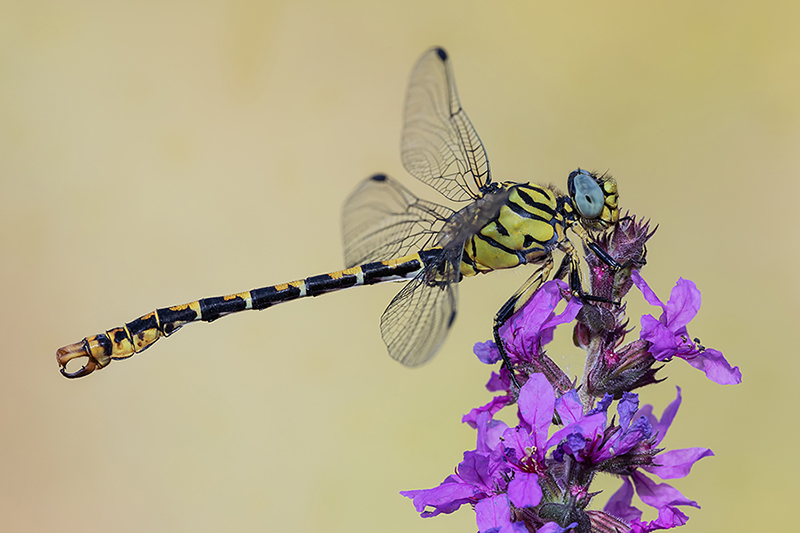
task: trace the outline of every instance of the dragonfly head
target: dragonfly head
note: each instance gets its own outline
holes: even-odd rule
[[[609,174],[600,175],[579,168],[570,173],[568,180],[568,190],[572,203],[584,226],[597,230],[604,229],[616,223],[619,217],[617,183]]]

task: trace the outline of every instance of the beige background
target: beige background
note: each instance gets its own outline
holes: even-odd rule
[[[796,522],[798,232],[795,212],[800,191],[800,10],[789,2],[538,2],[462,1],[451,2],[159,2],[7,2],[0,4],[0,396],[0,522],[4,531],[306,531],[467,532],[476,530],[471,510],[423,521],[398,490],[432,487],[451,472],[475,437],[459,416],[491,397],[482,387],[489,373],[471,354],[472,343],[489,339],[492,314],[530,272],[523,269],[470,280],[461,286],[461,314],[444,349],[431,365],[411,372],[385,355],[377,320],[399,285],[354,290],[188,328],[145,353],[80,381],[65,381],[55,368],[54,349],[161,307],[340,269],[339,209],[345,197],[361,179],[377,171],[389,172],[429,199],[441,199],[402,170],[398,151],[404,91],[412,65],[428,46],[442,44],[451,52],[462,100],[487,148],[496,180],[564,182],[578,165],[616,175],[624,207],[659,224],[643,274],[664,298],[680,275],[695,280],[704,295],[703,309],[689,331],[742,367],[745,382],[739,387],[718,387],[679,360],[666,367],[667,382],[642,393],[660,412],[681,384],[685,404],[665,443],[669,447],[708,446],[717,453],[675,486],[701,503],[683,532],[787,530]],[[566,330],[549,352],[579,370]],[[648,310],[639,298],[630,298],[631,314]],[[597,484],[609,494],[618,480]]]

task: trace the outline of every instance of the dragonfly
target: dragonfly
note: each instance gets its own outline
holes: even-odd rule
[[[572,234],[613,269],[621,267],[595,243],[594,234],[616,224],[619,217],[617,183],[611,176],[578,169],[568,174],[566,195],[551,185],[493,181],[485,149],[459,101],[451,62],[445,49],[438,47],[428,50],[413,67],[406,97],[401,146],[402,161],[408,172],[453,202],[465,204],[458,211],[417,197],[397,180],[379,173],[364,180],[344,203],[342,222],[346,269],[289,282],[154,310],[123,325],[58,349],[56,356],[62,374],[69,379],[85,376],[115,360],[129,358],[192,322],[210,322],[241,311],[265,309],[281,303],[359,286],[398,281],[407,282],[387,307],[380,320],[381,335],[391,357],[411,368],[429,361],[441,347],[456,317],[459,283],[463,278],[528,264],[537,266],[534,272],[497,312],[493,327],[494,337],[507,368],[511,367],[498,331],[550,276],[554,264],[553,253],[559,249],[564,255],[554,277],[569,277],[572,294],[591,300],[581,289],[581,260],[568,236]]]

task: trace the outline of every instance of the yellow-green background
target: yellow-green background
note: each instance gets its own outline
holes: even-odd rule
[[[689,330],[741,368],[745,382],[737,387],[716,386],[680,360],[666,366],[667,382],[640,392],[660,412],[681,384],[685,401],[665,444],[670,447],[707,446],[716,452],[675,485],[700,503],[683,532],[788,530],[796,523],[797,471],[798,200],[800,191],[800,8],[790,2],[462,1],[449,2],[6,2],[0,5],[0,526],[5,531],[305,531],[468,532],[476,529],[471,510],[423,521],[398,490],[433,487],[451,472],[475,437],[459,416],[491,397],[482,387],[489,373],[471,354],[472,343],[489,339],[492,314],[531,270],[499,273],[462,283],[460,317],[435,362],[411,372],[386,356],[377,320],[399,285],[355,290],[188,328],[147,352],[82,380],[67,381],[57,373],[54,349],[164,306],[290,280],[342,267],[338,213],[347,194],[362,179],[377,170],[392,174],[429,199],[439,198],[404,172],[399,156],[402,105],[409,72],[422,51],[435,44],[445,45],[452,56],[462,100],[484,142],[497,180],[564,182],[576,166],[611,172],[619,181],[622,206],[659,224],[643,275],[664,298],[680,275],[694,280],[703,292],[703,308]],[[575,352],[565,331],[549,351],[558,361]],[[632,293],[631,314],[650,310]],[[619,482],[599,483],[609,493]]]

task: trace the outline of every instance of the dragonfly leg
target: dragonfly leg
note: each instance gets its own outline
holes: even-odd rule
[[[512,381],[515,387],[519,389],[520,385],[516,378],[513,366],[509,358],[499,332],[500,328],[520,309],[524,306],[542,284],[548,277],[553,266],[552,256],[547,255],[544,262],[500,309],[496,314],[493,327],[493,333],[494,339],[503,360],[504,366],[508,369]]]
[[[572,231],[581,239],[585,246],[591,250],[600,260],[616,271],[622,269],[623,265],[620,264],[596,243],[585,229],[580,224],[576,224],[571,227]],[[569,240],[565,240],[562,247],[567,254],[574,255],[572,246]]]
[[[561,279],[569,272],[569,284],[571,293],[583,302],[609,303],[615,305],[621,305],[621,301],[614,301],[607,298],[586,293],[583,289],[583,282],[581,276],[581,264],[572,244],[569,240],[565,240],[560,246],[565,255],[563,260],[555,276]],[[612,268],[615,272],[623,267],[606,252],[600,248],[597,244],[589,240],[587,235],[579,233],[579,236],[584,240],[584,244],[598,256],[598,258]]]

